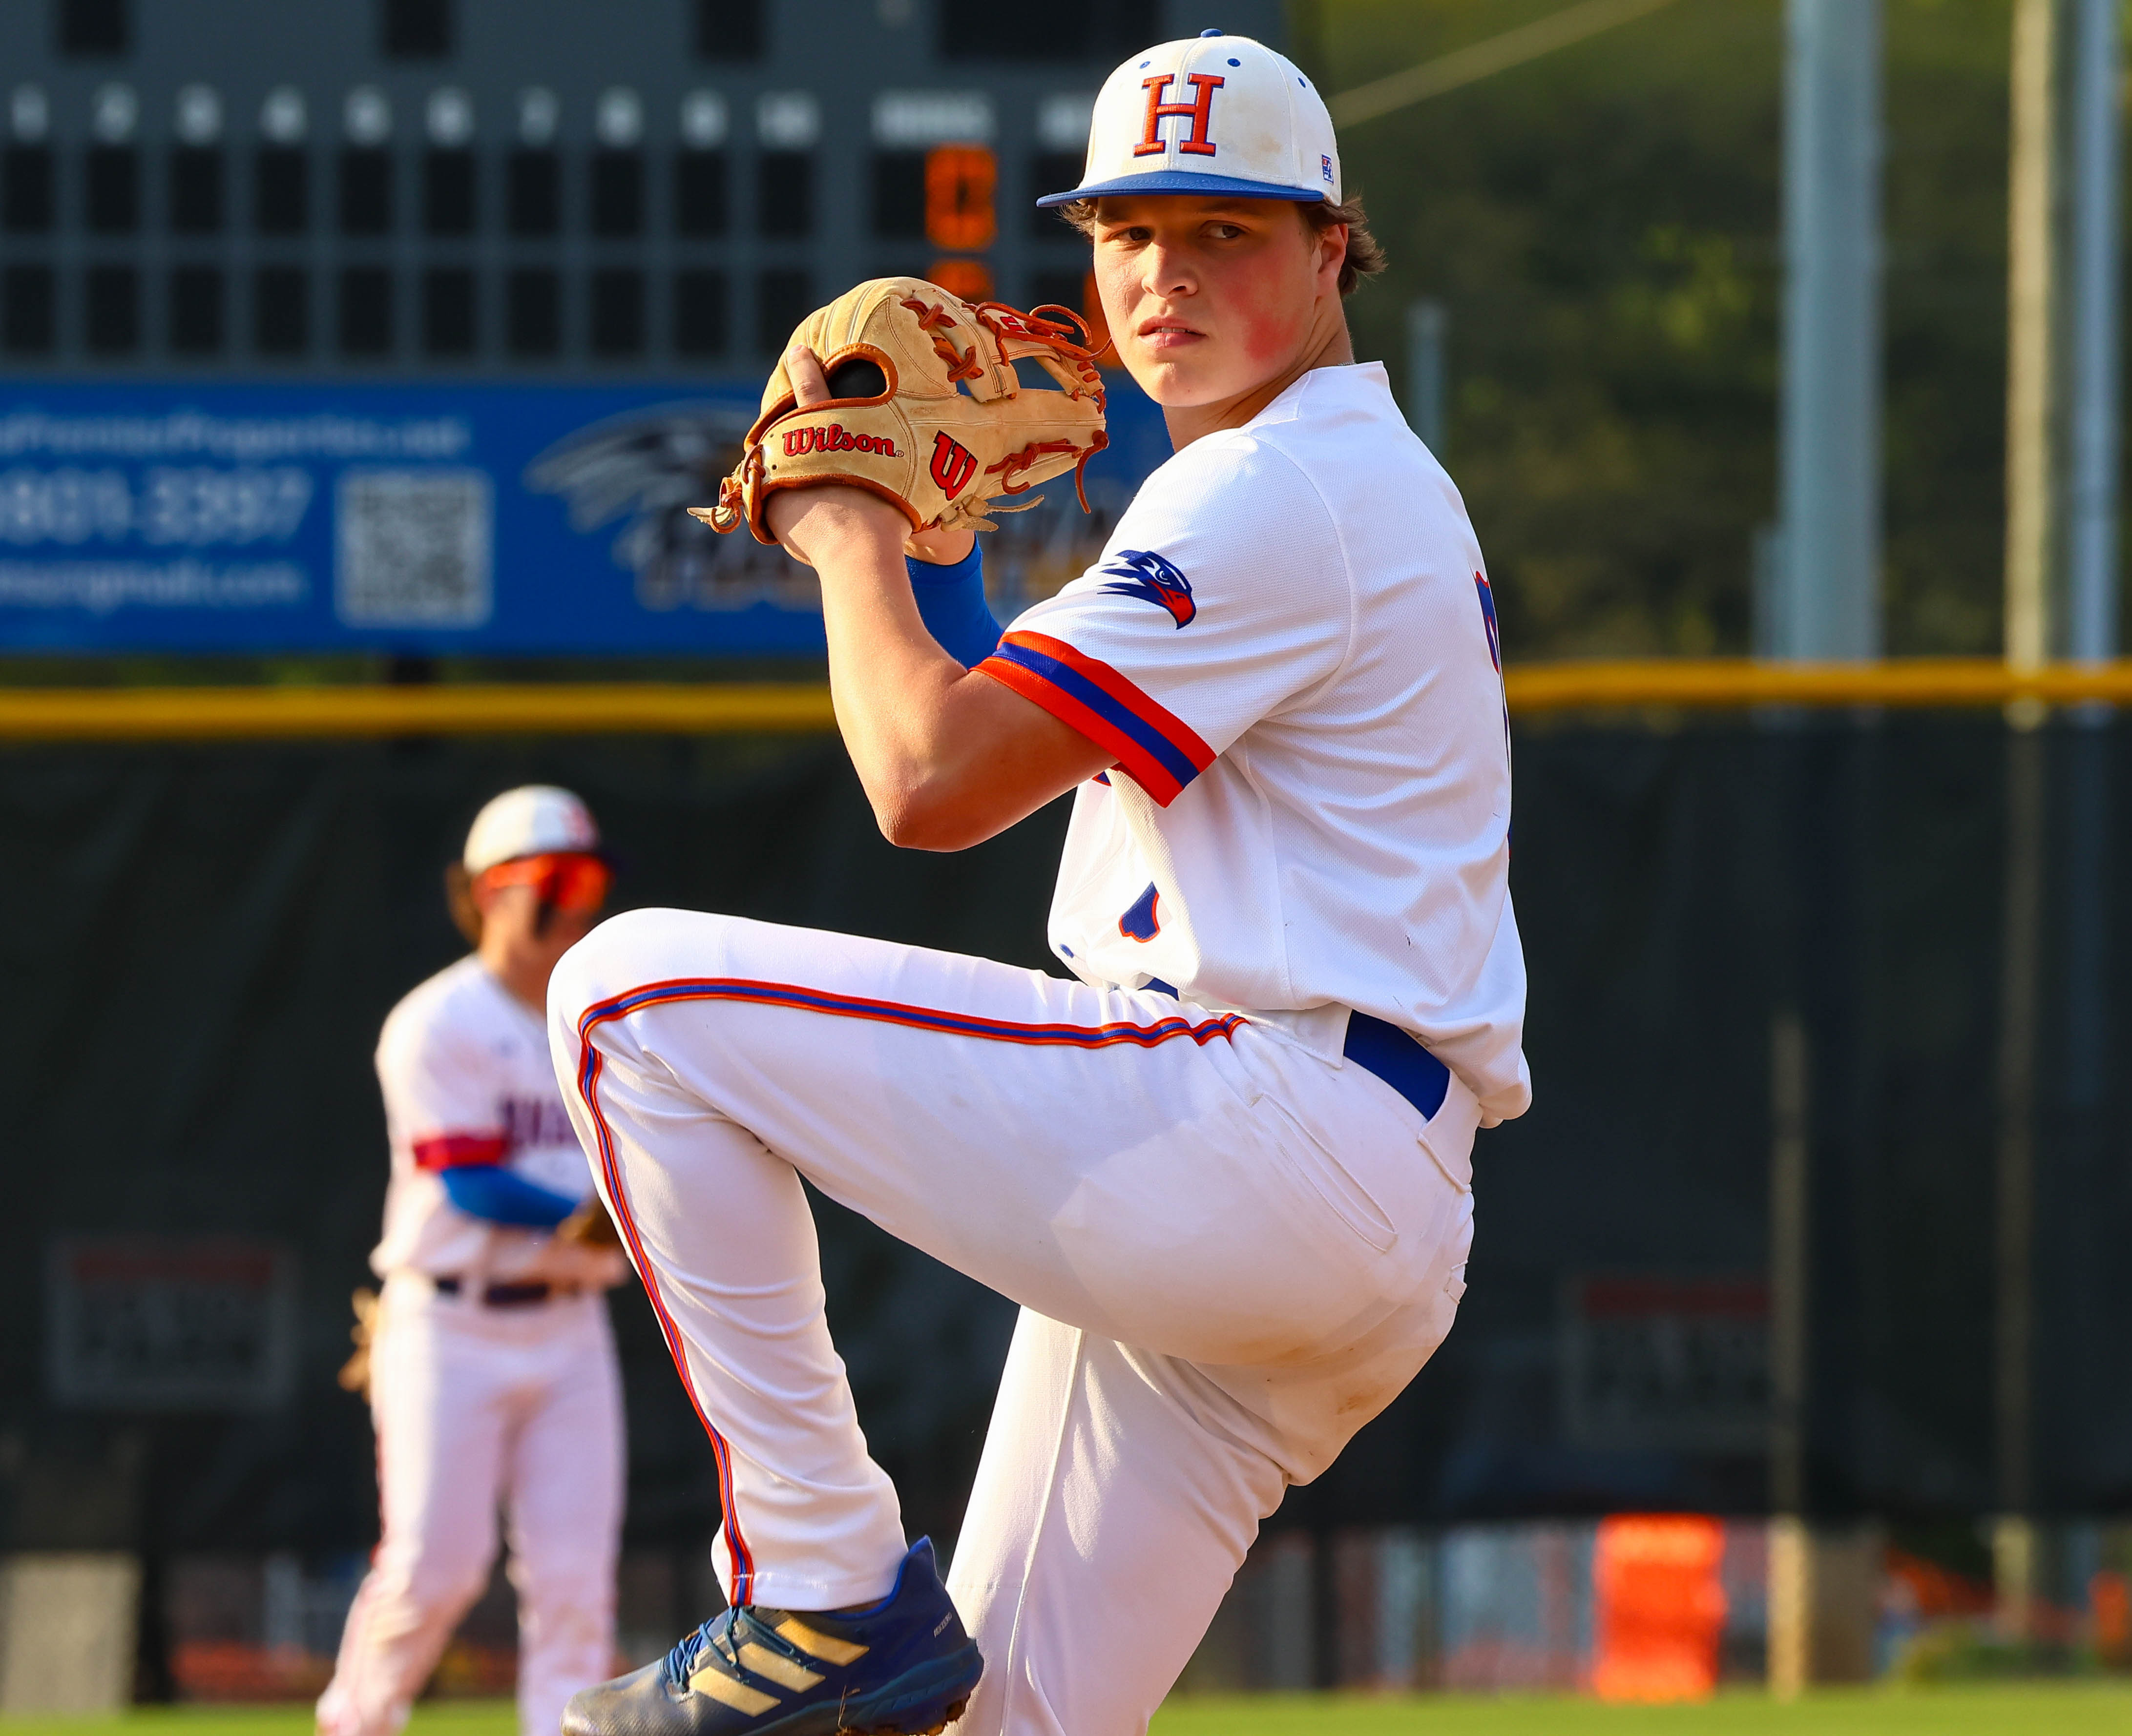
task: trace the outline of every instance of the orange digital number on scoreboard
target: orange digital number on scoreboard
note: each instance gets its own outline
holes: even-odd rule
[[[981,251],[991,246],[998,233],[994,204],[998,169],[993,151],[983,146],[943,144],[930,150],[925,161],[925,220],[927,237],[939,248],[963,252]]]
[[[988,300],[993,298],[995,287],[992,271],[982,261],[966,258],[946,258],[934,261],[925,274],[927,280],[963,300],[974,303]]]

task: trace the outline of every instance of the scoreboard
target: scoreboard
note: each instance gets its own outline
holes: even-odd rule
[[[0,20],[0,364],[13,374],[349,376],[655,377],[757,367],[809,308],[865,276],[908,271],[1013,301],[1080,300],[1084,247],[1032,199],[1078,180],[1090,100],[1104,73],[1134,46],[1216,24],[1238,34],[1273,31],[1279,0],[1095,0],[1045,8],[968,0],[9,0]]]
[[[1078,181],[1095,89],[1133,47],[1208,27],[1273,36],[1279,0],[1100,0],[1054,10],[944,0],[12,0],[0,7],[0,649],[807,653],[822,643],[811,575],[743,535],[717,538],[684,516],[732,463],[769,362],[808,309],[867,276],[917,275],[970,297],[1087,306],[1086,242],[1033,199]],[[1112,446],[1088,468],[1092,520],[1054,500],[987,540],[1005,609],[1078,571],[1165,443],[1153,406],[1112,375]]]

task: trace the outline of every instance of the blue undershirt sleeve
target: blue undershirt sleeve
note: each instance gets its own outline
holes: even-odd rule
[[[998,645],[1003,631],[986,601],[982,573],[982,540],[977,541],[965,559],[951,566],[924,563],[906,556],[906,566],[922,621],[937,642],[966,668],[973,668],[990,655]]]
[[[461,1164],[438,1172],[451,1204],[459,1211],[483,1220],[515,1226],[551,1229],[569,1216],[578,1202],[530,1182],[496,1164]]]

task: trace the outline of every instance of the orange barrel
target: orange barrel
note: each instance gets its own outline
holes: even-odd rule
[[[1605,1700],[1657,1701],[1704,1698],[1714,1693],[1717,1682],[1720,1644],[1727,1608],[1720,1576],[1724,1528],[1717,1518],[1692,1515],[1614,1515],[1599,1527],[1594,1557],[1596,1613],[1594,1690]]]

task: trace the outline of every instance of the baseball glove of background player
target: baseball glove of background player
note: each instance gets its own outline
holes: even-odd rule
[[[601,1199],[595,1194],[588,1198],[557,1226],[554,1233],[557,1240],[591,1248],[621,1249],[623,1244],[616,1225]]]
[[[375,1336],[381,1302],[377,1292],[365,1288],[356,1289],[351,1298],[355,1322],[349,1333],[354,1350],[338,1373],[337,1382],[343,1388],[367,1400],[370,1395],[372,1345]]]
[[[997,303],[970,304],[924,281],[900,276],[866,281],[802,322],[790,341],[810,348],[821,360],[832,396],[824,403],[800,410],[781,357],[765,390],[761,414],[746,437],[741,463],[721,484],[718,506],[690,511],[722,532],[746,523],[761,542],[774,543],[763,517],[767,497],[780,488],[829,483],[862,487],[900,506],[915,533],[938,526],[992,528],[992,502],[1073,470],[1078,488],[1082,468],[1105,444],[1104,394],[1084,321],[1063,307],[1025,314]],[[1059,391],[1023,387],[1012,363],[1031,359],[1062,387]]]

